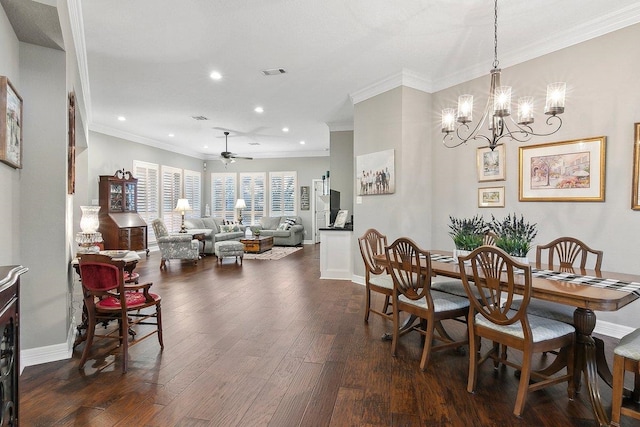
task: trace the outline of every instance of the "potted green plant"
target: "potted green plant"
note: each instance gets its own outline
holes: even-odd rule
[[[457,255],[465,255],[472,251],[483,244],[484,235],[488,229],[488,226],[481,215],[477,215],[471,218],[457,218],[450,216],[449,234],[452,238],[455,244],[454,257],[457,261]]]
[[[497,235],[495,245],[506,252],[511,256],[517,258],[519,262],[528,263],[527,255],[531,247],[531,243],[537,234],[537,224],[531,224],[525,221],[522,214],[519,220],[514,212],[513,216],[510,214],[499,222],[492,214],[492,220],[488,227]]]
[[[250,227],[251,230],[253,235],[257,237],[259,237],[261,232],[261,229],[258,227]]]

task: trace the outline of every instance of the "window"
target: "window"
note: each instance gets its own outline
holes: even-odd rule
[[[266,209],[265,202],[265,187],[266,175],[263,171],[262,173],[240,173],[240,195],[245,201],[247,208],[243,210],[243,225],[251,225],[258,224],[260,220],[265,214]]]
[[[202,216],[202,207],[201,203],[202,199],[202,175],[200,172],[188,170],[184,170],[184,198],[188,199],[190,205],[193,210],[186,212],[185,217],[190,218],[198,218]]]
[[[236,173],[211,173],[211,186],[212,216],[225,219],[231,221],[235,221],[235,204],[237,191],[236,190]]]
[[[297,172],[294,171],[290,172],[269,172],[270,190],[269,198],[270,198],[269,216],[284,216],[297,214],[297,194],[296,190],[297,184]]]
[[[137,193],[137,212],[144,220],[148,225],[148,243],[154,243],[156,239],[151,222],[155,219],[159,217],[159,165],[135,160],[134,159],[133,164],[134,177],[138,178]]]
[[[162,218],[169,232],[176,232],[180,230],[181,226],[181,213],[173,211],[181,195],[182,185],[182,169],[175,168],[166,166],[162,166],[161,174],[162,178],[161,199],[161,210]]]

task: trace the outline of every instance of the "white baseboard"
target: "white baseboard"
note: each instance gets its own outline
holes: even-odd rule
[[[25,367],[35,365],[62,360],[69,359],[72,355],[73,345],[75,338],[75,325],[72,324],[68,332],[67,342],[48,346],[22,350],[20,352],[20,368],[21,374]]]

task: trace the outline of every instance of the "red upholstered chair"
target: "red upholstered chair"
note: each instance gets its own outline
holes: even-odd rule
[[[163,349],[161,314],[161,297],[148,291],[152,283],[135,284],[131,283],[125,284],[124,260],[113,260],[108,256],[96,254],[85,254],[80,257],[79,265],[84,297],[84,302],[87,315],[87,328],[85,344],[79,366],[81,370],[88,359],[94,338],[116,339],[122,348],[122,373],[127,372],[128,348],[133,345],[152,335],[157,333],[160,345]],[[156,327],[141,336],[136,336],[130,343],[129,338],[129,331],[138,325],[150,325]],[[96,334],[96,326],[100,323],[107,323],[114,320],[118,322],[118,326],[115,330],[101,334]]]

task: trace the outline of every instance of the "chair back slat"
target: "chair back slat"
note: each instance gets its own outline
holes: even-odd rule
[[[383,254],[386,246],[387,246],[387,237],[375,229],[368,229],[362,237],[358,238],[359,247],[367,273],[379,275],[385,272],[385,267],[379,265],[374,258],[374,256]]]
[[[472,274],[462,274],[462,280],[468,295],[472,296],[477,293],[481,298],[469,298],[474,311],[481,314],[490,321],[499,325],[509,325],[521,321],[524,331],[529,330],[526,314],[526,310],[531,296],[531,269],[529,265],[518,263],[499,247],[485,245],[478,248],[465,257],[459,257],[458,261],[461,272],[467,268],[466,262]],[[514,297],[519,294],[523,295],[519,307],[513,307]],[[473,292],[473,288],[478,292]]]
[[[596,270],[600,270],[603,256],[603,251],[593,249],[578,239],[570,237],[560,237],[545,245],[538,245],[536,251],[536,262],[538,266],[542,263],[543,252],[547,250],[547,263],[550,268],[558,268],[564,272],[574,272],[574,266],[583,269],[587,268],[587,263],[590,257],[595,261],[588,267]]]
[[[417,300],[426,297],[428,308],[432,307],[432,301],[430,293],[431,281],[431,260],[428,252],[419,248],[415,242],[408,238],[398,238],[385,251],[390,271],[394,284],[394,290],[408,298],[413,300]]]

